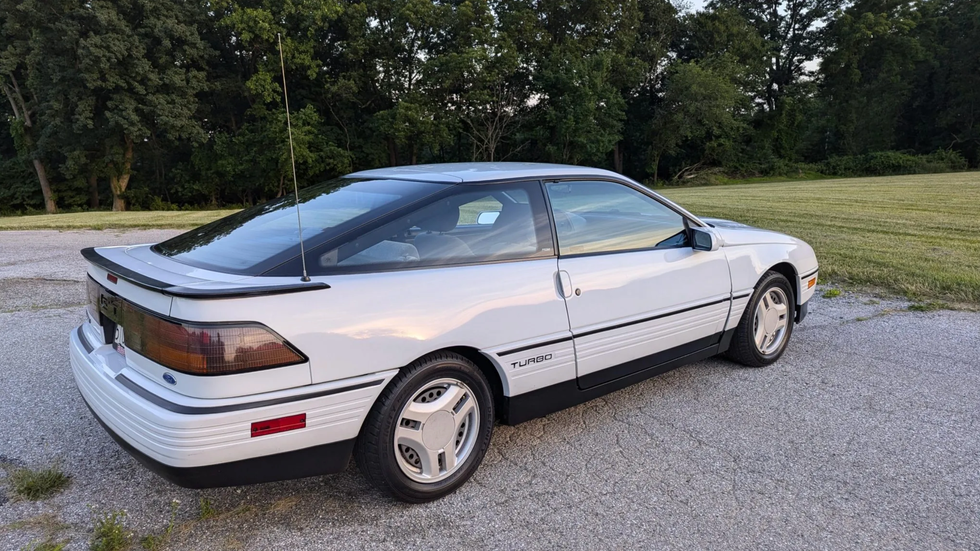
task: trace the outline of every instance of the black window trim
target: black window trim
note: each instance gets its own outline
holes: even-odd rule
[[[702,223],[692,218],[672,205],[665,202],[659,197],[643,186],[639,186],[627,181],[604,176],[594,177],[578,177],[564,176],[560,178],[542,179],[541,183],[549,209],[548,215],[551,220],[554,235],[557,242],[557,229],[553,210],[547,190],[547,184],[569,182],[607,182],[623,185],[640,193],[652,199],[661,205],[680,216],[688,224],[692,224],[697,227],[705,227]],[[560,245],[556,242],[555,246],[559,257],[568,259],[629,253],[683,249],[691,248],[691,244],[666,247],[648,247],[579,253],[563,254],[560,249]],[[689,229],[685,225],[685,230]]]
[[[307,258],[315,256],[317,251],[326,250],[340,246],[349,241],[351,236],[370,232],[394,220],[416,208],[421,204],[435,202],[457,193],[463,193],[465,188],[486,186],[491,187],[518,184],[526,184],[529,188],[538,187],[543,196],[543,207],[550,224],[548,226],[551,239],[551,254],[541,254],[531,257],[500,259],[485,259],[462,263],[442,264],[385,266],[368,264],[356,266],[342,267],[332,266],[326,273],[319,267],[307,266],[311,277],[325,277],[360,274],[385,273],[412,270],[436,269],[546,260],[558,258],[559,254],[556,233],[543,179],[522,177],[497,180],[449,184],[445,190],[441,190],[349,230],[306,251]],[[289,277],[295,274],[285,273],[273,273],[292,263],[296,263],[300,259],[298,255],[259,275],[263,276]]]
[[[458,191],[458,187],[493,186],[522,183],[531,184],[537,183],[544,198],[546,214],[550,223],[552,254],[525,258],[501,259],[487,259],[466,263],[417,266],[402,266],[383,268],[367,265],[326,273],[310,273],[314,277],[326,277],[343,275],[373,273],[386,273],[398,271],[462,267],[517,262],[534,261],[557,258],[571,258],[659,250],[672,250],[689,246],[653,247],[561,255],[556,224],[546,185],[550,183],[584,181],[608,182],[623,185],[646,196],[679,215],[693,226],[702,227],[706,225],[665,201],[646,187],[625,179],[583,172],[579,174],[564,175],[557,177],[538,176],[530,177],[514,177],[468,182],[438,182],[417,178],[393,177],[375,178],[347,175],[337,178],[393,180],[443,185],[444,189],[431,193],[381,216],[364,222],[328,240],[320,242],[306,251],[308,256],[318,250],[332,245],[339,246],[357,232],[367,233],[393,220],[424,202],[435,201]],[[296,254],[251,277],[298,277],[302,274],[298,266],[300,255]],[[296,265],[296,269],[291,271],[291,265]]]

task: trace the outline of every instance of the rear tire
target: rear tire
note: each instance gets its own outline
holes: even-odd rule
[[[796,308],[792,286],[785,276],[775,271],[768,271],[760,280],[736,328],[729,348],[725,354],[729,359],[749,367],[763,367],[771,364],[778,360],[784,352],[792,334]]]
[[[476,472],[489,446],[494,420],[493,396],[488,382],[478,367],[461,355],[446,352],[429,355],[411,364],[396,375],[378,398],[366,420],[355,449],[355,460],[363,474],[377,487],[400,501],[422,503],[438,499],[455,491]]]

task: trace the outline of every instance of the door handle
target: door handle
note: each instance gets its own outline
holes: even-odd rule
[[[556,281],[559,294],[564,298],[570,298],[572,294],[572,285],[570,275],[565,270],[559,270],[557,276]]]

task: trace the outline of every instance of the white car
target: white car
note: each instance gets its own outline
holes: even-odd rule
[[[292,196],[245,210],[156,245],[84,249],[89,265],[87,321],[70,334],[71,367],[84,400],[109,433],[147,467],[179,485],[196,488],[272,481],[342,471],[353,454],[368,479],[400,500],[415,502],[433,500],[455,490],[473,474],[487,451],[495,421],[516,424],[598,397],[668,370],[721,353],[747,366],[764,366],[780,358],[814,291],[818,266],[812,247],[795,238],[726,221],[701,219],[633,181],[610,171],[574,166],[514,163],[472,163],[386,168],[356,173],[300,191],[305,263],[301,256],[295,201]]]

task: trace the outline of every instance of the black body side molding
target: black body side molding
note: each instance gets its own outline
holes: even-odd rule
[[[232,287],[224,289],[202,289],[172,285],[149,277],[122,266],[102,256],[94,248],[90,247],[81,250],[81,254],[86,260],[135,285],[160,292],[166,295],[174,297],[197,299],[222,299],[272,295],[326,289],[330,289],[329,285],[323,282],[299,282],[292,284],[265,286],[239,287]]]
[[[801,280],[802,279],[805,279],[815,274],[819,271],[819,267],[818,267],[803,275],[799,276]]]
[[[171,402],[145,389],[121,373],[115,376],[115,380],[140,397],[160,407],[176,413],[191,415],[214,414],[258,408],[333,395],[376,386],[384,383],[383,379],[361,383],[345,387],[319,391],[311,393],[259,401],[219,406],[208,406],[204,407],[183,405]]]
[[[735,328],[727,331],[620,365],[611,367],[598,372],[511,397],[504,397],[502,420],[509,425],[514,425],[583,403],[685,365],[717,355],[728,350]],[[697,349],[695,343],[700,344],[701,348]]]

